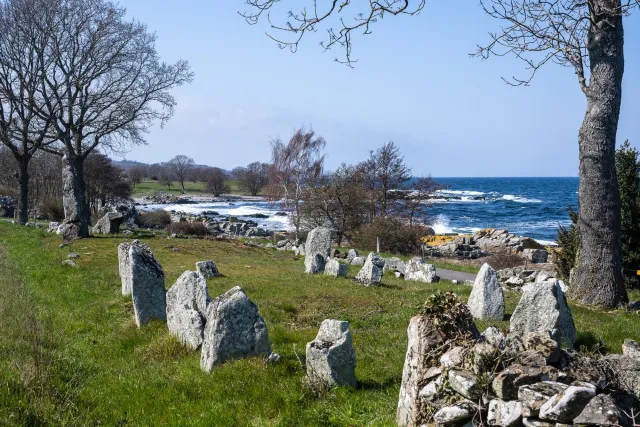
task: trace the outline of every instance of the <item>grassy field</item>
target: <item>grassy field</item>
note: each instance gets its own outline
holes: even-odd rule
[[[0,223],[0,376],[0,425],[122,425],[307,426],[393,426],[406,344],[406,326],[430,293],[451,290],[466,298],[471,288],[448,283],[432,284],[405,282],[386,275],[381,287],[366,288],[350,280],[304,275],[302,261],[289,253],[250,247],[235,241],[145,239],[165,270],[167,288],[198,260],[214,259],[225,277],[208,281],[210,293],[214,297],[239,284],[257,305],[268,326],[273,349],[284,357],[280,364],[268,365],[258,358],[232,361],[206,375],[199,369],[199,353],[188,353],[169,335],[165,325],[157,322],[139,330],[135,325],[130,298],[121,297],[117,263],[117,246],[125,237],[90,238],[59,249],[59,238],[38,230]],[[326,318],[349,320],[356,350],[358,386],[354,389],[341,388],[318,393],[304,385],[305,344],[314,338],[321,321]],[[581,344],[593,345],[602,340],[609,351],[619,351],[623,338],[639,339],[640,319],[632,313],[606,312],[574,306],[574,314]],[[60,265],[71,251],[81,254],[77,270]],[[511,313],[518,300],[518,294],[507,293],[507,313]],[[497,327],[508,328],[508,322],[498,322]],[[358,271],[350,266],[350,277]]]
[[[181,186],[179,182],[175,181],[170,188],[158,181],[147,179],[134,187],[132,197],[141,197],[150,196],[157,192],[161,192],[178,196],[183,195]],[[197,182],[195,183],[190,181],[185,183],[185,191],[184,195],[212,195],[205,190],[206,183],[202,182]],[[228,181],[231,190],[230,194],[235,195],[247,195],[249,194],[240,190],[240,185],[238,181]]]

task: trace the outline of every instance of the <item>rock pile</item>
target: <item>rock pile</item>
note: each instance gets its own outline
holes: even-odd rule
[[[164,284],[164,271],[153,255],[149,246],[137,240],[131,243],[123,243],[118,246],[119,269],[122,285],[122,295],[132,295],[136,324],[140,327],[152,319],[166,321],[166,294]]]
[[[356,357],[349,328],[349,322],[328,319],[323,321],[315,340],[308,343],[306,347],[306,360],[307,376],[310,383],[326,385],[330,387],[339,385],[352,386],[356,385],[355,369],[356,365]]]
[[[557,342],[551,338],[550,331],[525,333],[517,336],[511,335],[506,339],[494,328],[489,328],[480,336],[472,322],[469,310],[452,294],[432,296],[425,306],[422,314],[411,319],[408,331],[409,342],[405,362],[396,420],[399,426],[420,426],[434,424],[444,426],[462,425],[527,426],[590,425],[632,426],[631,414],[639,414],[640,404],[635,395],[640,391],[640,382],[629,386],[629,379],[640,378],[640,359],[622,355],[609,356],[601,359],[591,359],[571,350],[560,350]]]
[[[405,265],[405,269],[404,276],[405,280],[422,281],[420,282],[430,283],[437,282],[438,278],[436,272],[436,267],[430,264],[426,264],[423,258],[419,257],[415,257]]]

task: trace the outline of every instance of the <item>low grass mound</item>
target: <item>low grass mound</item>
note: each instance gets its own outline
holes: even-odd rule
[[[256,358],[228,362],[207,375],[199,369],[199,353],[188,352],[170,336],[164,323],[153,323],[140,330],[135,326],[130,298],[121,297],[117,263],[117,247],[125,237],[101,237],[82,240],[58,249],[59,237],[41,231],[0,222],[0,376],[0,425],[116,425],[393,426],[407,342],[406,331],[410,317],[419,313],[432,293],[453,291],[466,302],[471,287],[448,283],[432,284],[408,282],[385,275],[382,286],[366,288],[350,280],[304,275],[302,261],[291,253],[246,246],[240,241],[144,238],[165,270],[167,289],[183,271],[194,268],[195,261],[214,259],[225,277],[208,280],[210,295],[217,296],[235,286],[241,286],[257,305],[267,325],[273,349],[284,357],[280,363],[271,366]],[[315,338],[320,323],[327,317],[349,321],[356,351],[358,385],[355,389],[339,388],[318,395],[304,384],[305,344]],[[581,344],[618,352],[624,338],[639,339],[640,320],[635,313],[607,312],[572,306]],[[76,269],[61,265],[70,251],[80,254]],[[512,312],[520,295],[506,292],[507,314]],[[357,274],[357,267],[349,266],[350,278]],[[508,322],[496,322],[496,327],[507,328]],[[480,330],[490,325],[486,322],[477,322]]]

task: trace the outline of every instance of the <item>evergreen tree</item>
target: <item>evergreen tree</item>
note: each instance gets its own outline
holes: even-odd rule
[[[628,139],[616,152],[616,165],[621,201],[621,231],[622,263],[625,273],[626,280],[629,287],[637,287],[640,283],[637,276],[632,272],[640,269],[640,167],[637,150],[630,146]]]
[[[571,270],[575,267],[577,254],[579,250],[580,242],[578,230],[578,213],[569,206],[569,214],[572,224],[567,228],[560,225],[556,242],[560,248],[554,250],[555,254],[557,271],[560,278],[569,283]]]

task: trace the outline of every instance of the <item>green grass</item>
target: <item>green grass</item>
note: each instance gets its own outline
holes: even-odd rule
[[[393,426],[407,340],[406,327],[430,293],[451,290],[466,298],[471,288],[450,283],[430,284],[403,281],[385,275],[384,286],[366,288],[350,280],[304,275],[302,262],[289,253],[247,246],[237,241],[145,238],[165,270],[167,288],[198,260],[214,259],[226,277],[209,281],[209,292],[214,297],[239,284],[257,305],[268,326],[273,349],[284,357],[281,363],[269,366],[257,358],[229,362],[207,375],[199,370],[199,354],[187,352],[167,333],[166,325],[157,322],[140,329],[135,326],[130,298],[121,297],[117,263],[117,246],[124,237],[86,238],[60,250],[58,237],[36,230],[0,222],[0,378],[0,425],[102,425]],[[304,385],[305,344],[314,338],[321,321],[326,318],[349,320],[356,350],[358,386],[354,389],[340,388],[316,395]],[[632,313],[600,311],[574,306],[574,314],[582,345],[604,340],[609,350],[619,351],[623,338],[639,339],[640,319]],[[60,266],[70,251],[81,253],[77,270]],[[511,313],[518,300],[518,294],[507,293],[507,313]],[[358,267],[348,266],[352,277]],[[507,321],[496,324],[506,329]]]
[[[197,182],[195,183],[191,181],[185,182],[185,193],[182,193],[182,189],[180,183],[176,181],[172,183],[171,188],[158,181],[147,179],[134,187],[132,197],[143,197],[150,196],[157,192],[161,192],[178,196],[183,195],[212,195],[206,191],[206,182]],[[237,181],[228,181],[231,195],[250,195],[240,189],[240,183]]]

